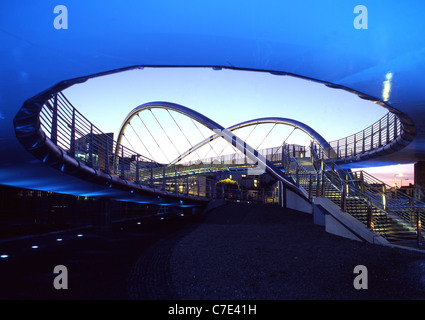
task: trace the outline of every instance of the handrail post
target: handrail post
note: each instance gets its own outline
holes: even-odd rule
[[[386,129],[387,133],[386,144],[388,144],[390,140],[390,121],[389,117],[390,113],[387,113],[387,131]]]
[[[319,193],[320,183],[319,173],[317,171],[316,176],[316,197],[319,197]]]
[[[162,186],[162,190],[166,191],[165,190],[165,178],[166,180],[165,173],[165,167],[163,167],[163,177]]]
[[[347,136],[345,139],[345,158],[347,158],[348,145],[347,142]]]
[[[88,160],[89,163],[88,163],[90,167],[93,167],[93,124],[90,124],[90,129],[89,146],[88,151],[89,155]]]
[[[299,186],[299,167],[297,162],[296,167],[296,185]]]
[[[394,135],[394,140],[396,140],[398,135],[397,128],[397,123],[398,119],[395,115],[394,117],[394,121],[393,124],[394,128],[393,137]]]
[[[421,215],[420,208],[417,208],[416,226],[417,234],[417,246],[420,247],[422,246],[422,242],[421,221]]]
[[[372,231],[374,228],[373,220],[373,216],[372,203],[370,199],[369,198],[367,205],[367,225],[368,229]]]
[[[365,191],[364,184],[364,180],[363,171],[360,171],[360,189],[363,194]]]
[[[56,146],[57,144],[57,132],[58,124],[57,126],[58,112],[58,107],[57,109],[58,103],[58,101],[57,92],[54,96],[53,107],[52,114],[51,133],[51,140]]]
[[[345,186],[344,184],[346,183],[342,183],[341,200],[341,209],[344,213],[345,212],[347,211],[346,202],[346,191]]]
[[[309,181],[308,196],[309,200],[313,199],[312,198],[312,176],[313,175],[309,174]]]
[[[336,157],[338,160],[340,156],[339,143],[340,140],[337,140],[337,148]]]
[[[324,197],[325,195],[325,188],[324,183],[325,185],[324,176],[324,170],[322,170],[321,173],[321,196]]]
[[[138,161],[139,157],[139,154],[137,154],[136,157],[136,172],[135,179],[136,183],[139,183],[139,159]]]
[[[105,165],[104,169],[106,173],[109,173],[109,137],[110,136],[106,135],[105,152]]]
[[[124,179],[124,146],[121,146],[121,171],[120,169],[121,174],[121,178]]]
[[[382,198],[382,202],[384,210],[387,210],[387,194],[385,185],[383,185],[382,188],[382,193],[383,191]]]
[[[178,168],[174,167],[175,172],[174,183],[175,188],[174,186],[174,192],[177,193],[178,193],[177,178],[177,169]]]
[[[70,154],[74,159],[75,157],[75,108],[73,108],[72,113],[71,131],[70,142],[70,151],[69,149]]]

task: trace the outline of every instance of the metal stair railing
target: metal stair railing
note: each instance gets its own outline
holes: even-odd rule
[[[401,191],[391,187],[382,181],[361,170],[352,173],[355,180],[365,191],[369,195],[374,198],[376,203],[383,208],[397,220],[407,228],[413,229],[417,227],[417,221],[425,218],[425,202],[421,201],[402,192]]]
[[[391,242],[414,241],[419,248],[423,242],[423,227],[421,222],[425,217],[425,204],[400,192],[395,193],[390,191],[385,183],[366,173],[361,171],[362,179],[358,177],[361,173],[346,171],[346,179],[342,179],[337,165],[332,165],[332,169],[323,170],[319,168],[316,172],[308,171],[289,153],[286,160],[285,172],[303,187],[312,197],[327,197],[340,207],[342,211],[347,212],[372,230],[386,238]],[[376,188],[377,180],[384,188]],[[293,170],[294,165],[298,170]],[[314,155],[311,160],[314,161]]]

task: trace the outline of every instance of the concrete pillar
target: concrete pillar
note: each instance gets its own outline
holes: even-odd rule
[[[414,164],[414,181],[415,185],[414,192],[414,197],[421,200],[425,199],[425,161],[420,161]]]

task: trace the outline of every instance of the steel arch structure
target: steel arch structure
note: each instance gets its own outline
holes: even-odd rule
[[[176,103],[160,101],[156,101],[140,105],[132,110],[126,117],[121,126],[117,140],[116,153],[116,157],[118,157],[119,149],[122,144],[123,135],[127,125],[134,117],[145,110],[154,109],[163,109],[172,110],[182,114],[198,122],[212,131],[219,132],[214,136],[224,138],[227,142],[231,144],[250,159],[259,165],[257,172],[260,174],[266,172],[282,183],[293,191],[304,197],[306,196],[302,190],[283,175],[282,171],[264,157],[256,150],[250,146],[244,141],[236,136],[231,131],[244,126],[253,125],[251,124],[239,124],[231,129],[227,129],[213,120],[194,110]],[[304,128],[302,129],[313,133],[313,129],[296,121],[291,123],[296,123]],[[325,142],[325,140],[320,136],[320,141]],[[270,120],[262,120],[265,122]],[[288,121],[285,123],[290,123],[292,122]]]
[[[121,71],[151,67],[210,67],[216,70],[221,69],[268,72],[278,76],[294,76],[318,82],[332,88],[343,89],[372,101],[398,115],[409,135],[404,148],[388,155],[378,156],[375,161],[366,160],[365,164],[411,163],[425,160],[424,100],[423,91],[425,65],[423,57],[425,23],[423,17],[424,4],[410,1],[402,4],[392,0],[385,6],[375,1],[367,0],[362,3],[373,16],[368,29],[357,30],[353,25],[355,2],[338,2],[327,0],[319,2],[315,1],[292,2],[272,1],[266,4],[257,0],[247,5],[222,1],[204,2],[200,5],[169,1],[164,6],[148,1],[128,1],[104,4],[77,1],[67,4],[70,14],[70,27],[66,30],[56,30],[51,22],[56,18],[52,13],[54,5],[47,1],[19,3],[1,2],[0,37],[4,46],[0,53],[2,63],[1,94],[0,131],[2,162],[0,177],[2,184],[29,188],[40,188],[63,192],[92,189],[91,185],[81,185],[81,181],[69,179],[64,185],[64,176],[41,163],[36,162],[20,143],[25,138],[25,127],[20,137],[15,130],[15,123],[19,126],[32,116],[27,107],[28,100],[37,95],[48,93],[54,84],[60,84],[63,88],[97,77]],[[157,25],[164,16],[168,23]],[[20,12],[20,19],[16,19],[16,12]],[[221,22],[217,24],[217,11]]]
[[[329,143],[316,131],[309,126],[299,121],[287,118],[275,117],[266,117],[264,118],[259,118],[246,121],[234,125],[227,128],[230,131],[234,131],[238,129],[260,124],[266,124],[270,123],[277,124],[281,124],[291,126],[295,129],[299,129],[311,137],[315,141],[319,144],[321,148],[325,149],[329,149],[330,147]],[[205,139],[179,156],[168,165],[172,165],[178,162],[185,157],[210,142],[220,137],[217,133]]]

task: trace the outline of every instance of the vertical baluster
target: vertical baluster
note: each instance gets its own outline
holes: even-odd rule
[[[387,210],[387,194],[385,185],[383,185],[382,188],[382,202],[384,210]]]
[[[51,131],[51,140],[56,146],[57,144],[57,130],[58,126],[57,122],[58,116],[58,110],[57,106],[58,102],[57,92],[54,96],[53,108],[52,112],[53,112],[52,116]]]
[[[422,238],[421,221],[421,213],[420,208],[417,208],[417,212],[416,214],[417,216],[416,221],[417,239],[417,246],[420,247],[422,246]]]
[[[121,164],[120,171],[122,180],[123,179],[125,178],[124,175],[124,146],[121,146]]]
[[[137,154],[136,157],[136,174],[135,179],[136,183],[139,183],[139,154]]]
[[[308,196],[311,201],[312,198],[312,176],[313,175],[309,174],[309,183],[308,192]]]
[[[397,129],[398,118],[394,115],[394,123],[393,121],[394,125],[393,123],[394,129],[394,140],[397,139],[398,134]]]
[[[367,205],[367,226],[369,230],[373,230],[374,229],[373,216],[372,203],[370,199],[369,198]]]
[[[90,124],[90,130],[89,143],[88,154],[89,152],[88,161],[88,165],[91,167],[93,167],[93,124]]]
[[[106,173],[109,173],[109,135],[106,135],[105,152],[105,167],[104,169]]]
[[[165,167],[163,167],[163,173],[162,186],[162,190],[165,190],[165,181],[166,183],[165,179],[166,181]]]
[[[353,147],[354,151],[354,154],[352,155],[356,156],[356,144],[357,140],[356,136],[358,135],[354,134],[354,149]]]
[[[347,142],[347,136],[345,139],[345,158],[347,158],[348,145]]]
[[[339,140],[337,140],[337,154],[336,158],[340,158],[340,149],[339,151],[340,147],[339,144]]]
[[[178,168],[174,167],[175,174],[174,181],[174,187],[175,185],[174,190],[174,192],[176,193],[178,192],[178,188],[177,184],[178,185],[177,173],[177,169]]]
[[[71,128],[70,145],[70,156],[75,157],[75,108],[73,108],[72,111],[72,117]]]
[[[387,113],[387,128],[386,133],[387,131],[386,140],[386,144],[388,144],[390,140],[390,119],[389,117],[390,113]]]
[[[341,195],[341,209],[344,213],[345,212],[347,211],[346,202],[346,188],[343,182],[342,186]]]

